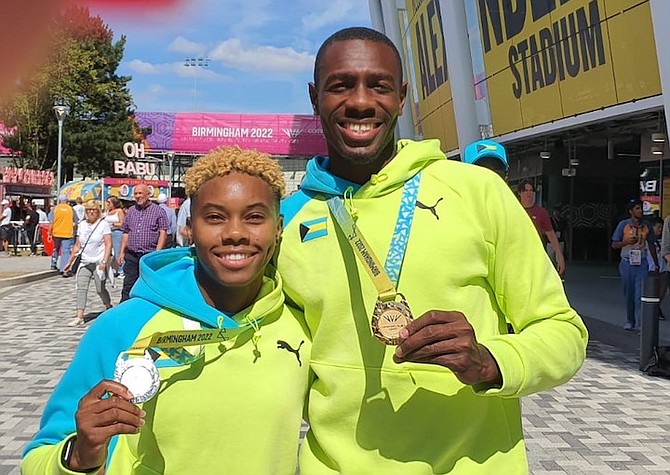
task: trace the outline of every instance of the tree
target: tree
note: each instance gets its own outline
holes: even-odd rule
[[[70,109],[63,135],[63,167],[65,179],[72,179],[74,169],[86,177],[108,175],[112,168],[112,161],[120,156],[122,144],[135,138],[137,131],[133,121],[129,118],[133,111],[132,99],[127,87],[130,78],[115,74],[124,53],[125,37],[114,43],[113,33],[99,16],[91,17],[87,8],[71,7],[54,20],[51,53],[48,59],[32,77],[22,82],[16,94],[0,108],[0,120],[8,129],[15,128],[13,135],[6,134],[2,137],[4,145],[17,153],[15,165],[45,169],[55,169],[57,154],[57,125],[52,109],[54,101],[67,103]]]
[[[45,71],[39,71],[30,80],[20,84],[20,90],[13,96],[9,102],[0,106],[0,120],[8,131],[1,136],[3,144],[15,154],[13,158],[13,166],[38,169],[50,169],[49,154],[49,146],[53,143],[52,134],[55,130],[51,120],[53,116],[52,101],[48,93],[48,77]]]

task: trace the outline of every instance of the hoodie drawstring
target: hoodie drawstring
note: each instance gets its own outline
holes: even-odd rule
[[[260,326],[257,320],[252,318],[244,318],[250,324],[254,331],[251,340],[254,347],[254,351],[253,351],[255,358],[254,363],[259,356],[260,358],[260,351],[258,348],[258,343],[262,335],[261,333]],[[222,329],[224,320],[224,316],[217,316],[217,325],[219,329]]]
[[[246,319],[254,329],[254,333],[251,339],[254,346],[254,354],[257,359],[260,355],[260,352],[258,348],[258,343],[262,335],[261,334],[260,327],[255,319]]]
[[[353,203],[353,188],[354,187],[350,186],[345,189],[343,196],[345,205],[351,216],[355,221],[358,215],[358,211]]]
[[[389,178],[387,174],[373,174],[369,180],[372,185],[376,185],[385,181]]]

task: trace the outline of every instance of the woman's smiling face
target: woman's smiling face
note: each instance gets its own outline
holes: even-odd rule
[[[193,239],[198,259],[210,279],[220,286],[239,289],[243,293],[250,293],[254,297],[260,288],[265,268],[271,259],[282,231],[282,223],[278,213],[278,206],[270,185],[263,179],[243,173],[234,172],[225,176],[213,178],[202,185],[197,194],[192,200],[192,209],[191,223]]]

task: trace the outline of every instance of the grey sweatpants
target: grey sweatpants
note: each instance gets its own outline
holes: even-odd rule
[[[89,286],[91,279],[95,280],[96,291],[100,297],[104,305],[108,308],[111,304],[111,300],[110,295],[106,288],[106,279],[101,281],[95,269],[99,266],[95,263],[81,264],[76,275],[76,308],[84,310],[86,306],[87,295]]]

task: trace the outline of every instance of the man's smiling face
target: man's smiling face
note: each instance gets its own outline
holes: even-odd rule
[[[340,40],[331,44],[324,53],[318,71],[318,84],[310,83],[310,97],[316,114],[320,116],[324,134],[327,139],[330,162],[345,160],[354,165],[366,165],[379,161],[383,163],[390,159],[394,152],[394,129],[405,100],[406,84],[402,83],[401,69],[393,50],[388,45],[368,40]]]

